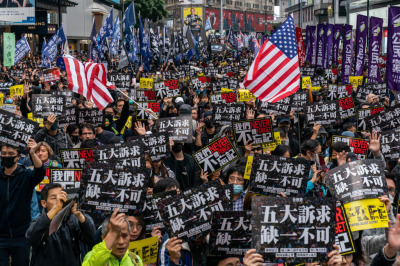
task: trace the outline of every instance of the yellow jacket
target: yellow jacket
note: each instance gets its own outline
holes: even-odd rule
[[[143,266],[142,260],[135,254],[127,250],[121,261],[120,261],[111,254],[111,250],[108,250],[104,241],[98,244],[93,247],[92,251],[86,254],[82,266]]]

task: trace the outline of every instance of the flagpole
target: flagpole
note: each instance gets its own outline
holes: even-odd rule
[[[155,115],[154,115],[151,113],[145,110],[147,109],[141,106],[134,100],[129,96],[127,95],[125,95],[125,93],[118,88],[116,86],[116,90],[117,90],[127,97],[129,99],[135,103],[139,108],[143,110],[147,113],[152,117],[157,120],[159,118]]]

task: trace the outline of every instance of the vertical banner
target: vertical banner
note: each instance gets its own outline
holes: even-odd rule
[[[400,91],[400,55],[399,51],[400,47],[400,40],[398,36],[400,33],[400,25],[399,21],[400,15],[400,7],[395,7],[391,6],[389,9],[388,30],[388,46],[386,68],[386,75],[388,83],[389,89],[392,90]]]
[[[319,67],[323,68],[324,64],[324,50],[325,44],[324,46],[325,40],[325,35],[324,33],[326,28],[324,24],[318,24],[317,27],[317,43],[316,48],[317,46],[316,53],[316,66]]]
[[[352,64],[353,52],[353,48],[352,25],[347,25],[347,23],[344,27],[343,49],[342,56],[342,73],[341,80],[342,84],[347,84],[349,81],[349,77],[351,74]]]
[[[311,27],[313,26],[306,26],[306,31],[305,52],[305,56],[307,57],[304,59],[311,63]]]
[[[3,51],[3,58],[4,56],[3,64],[4,66],[9,67],[14,65],[15,51],[15,34],[13,33],[8,33],[4,32],[3,35],[3,44],[4,42]]]
[[[368,83],[378,83],[382,81],[380,74],[379,65],[379,54],[381,45],[383,26],[383,19],[375,17],[370,17],[369,38],[369,46],[368,75]]]
[[[316,26],[310,26],[311,28],[310,32],[310,36],[311,54],[311,65],[314,66],[315,66],[316,62]]]
[[[341,38],[343,29],[343,25],[339,24],[335,24],[333,28],[333,38],[332,57],[332,65],[334,65],[338,66],[339,62],[338,63],[339,51],[340,42]]]
[[[357,17],[356,39],[356,55],[354,72],[354,76],[361,76],[363,71],[365,55],[365,51],[367,38],[368,20],[368,17],[363,15],[358,14]]]
[[[330,59],[332,50],[333,42],[333,24],[326,24],[325,27],[325,43],[324,48],[325,46],[324,57],[324,69],[329,68],[330,64]]]
[[[302,32],[301,28],[297,27],[295,28],[296,34],[297,45],[298,55],[300,66],[304,66],[305,56],[305,51],[304,42],[302,34]]]

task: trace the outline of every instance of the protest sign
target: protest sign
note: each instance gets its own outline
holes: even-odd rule
[[[335,243],[339,248],[339,252],[342,256],[353,253],[356,251],[354,246],[353,239],[344,207],[345,206],[336,206],[336,220],[335,239]],[[340,202],[339,205],[341,205]]]
[[[339,85],[335,84],[328,84],[328,89],[326,99],[329,101],[337,100],[351,96],[352,86],[351,84],[344,84]]]
[[[219,124],[222,125],[229,125],[233,122],[231,121],[236,121],[240,120],[241,116],[244,114],[245,108],[244,104],[240,103],[230,103],[228,104],[213,104],[213,109],[214,121]]]
[[[268,119],[256,119],[245,121],[233,122],[233,127],[235,138],[236,144],[237,142],[237,147],[244,147],[248,141],[256,145],[270,143],[274,141],[274,136],[272,130],[272,121],[269,117]]]
[[[359,87],[356,94],[356,99],[360,102],[365,102],[367,97],[369,94],[373,94],[381,98],[385,97],[387,93],[387,84],[385,83],[375,83],[371,84],[364,84],[364,86]]]
[[[65,101],[65,96],[57,96],[49,94],[33,94],[32,97],[32,108],[33,116],[36,117],[43,118],[47,118],[50,114],[54,114],[57,117],[61,117],[64,113],[64,108],[66,104]]]
[[[236,255],[240,257],[244,256],[247,251],[251,248],[251,211],[216,211],[212,213],[212,226],[209,243],[208,254],[212,255],[229,256]]]
[[[0,108],[3,110],[7,111],[11,113],[15,113],[16,109],[16,105],[12,104],[2,104],[1,106],[0,104]]]
[[[212,83],[212,87],[213,93],[218,93],[222,92],[221,89],[224,88],[229,88],[229,83],[227,78],[222,78],[224,79],[219,79],[213,82]]]
[[[213,211],[223,211],[232,210],[232,185],[222,185],[220,180],[214,180],[175,196],[165,199],[161,199],[158,203],[158,207],[165,226],[169,232],[169,236],[175,236],[184,241],[190,239],[194,239],[209,233],[211,229],[211,216]]]
[[[58,90],[52,93],[53,95],[58,96],[65,96],[65,105],[68,106],[72,105],[72,101],[74,97],[73,92],[69,90],[65,89],[61,91],[59,90]]]
[[[307,123],[311,125],[318,123],[322,125],[329,125],[336,122],[338,119],[339,121],[338,115],[338,111],[339,107],[337,101],[329,101],[327,102],[321,102],[309,103],[306,105],[307,119]]]
[[[161,82],[154,83],[154,91],[155,89],[157,99],[160,100],[164,99],[166,97],[170,98],[171,97],[176,97],[181,96],[178,80],[174,79],[170,80],[168,80]]]
[[[255,100],[257,99],[256,96],[255,96],[249,91],[245,89],[240,89],[239,92],[239,101],[244,102],[246,102],[252,100],[256,101]]]
[[[374,108],[370,108],[362,109],[358,109],[357,114],[357,132],[366,131],[367,129],[367,125],[365,119],[367,117],[380,112],[384,111],[384,107],[378,107]]]
[[[273,151],[277,148],[276,147],[282,143],[281,141],[280,132],[274,132],[274,141],[270,143],[262,144],[263,152],[265,153],[267,151]]]
[[[61,184],[64,188],[65,189],[71,189],[80,188],[80,184],[82,176],[82,169],[57,168],[52,168],[50,172],[50,183],[56,183]]]
[[[228,93],[211,94],[210,97],[211,97],[210,100],[212,104],[229,103],[235,103],[236,101],[236,93],[232,92]]]
[[[10,92],[10,87],[11,87],[13,83],[11,82],[0,82],[0,92],[4,93],[5,94],[9,94]]]
[[[168,135],[166,132],[160,133],[154,133],[150,135],[136,136],[134,136],[127,139],[131,142],[135,142],[137,141],[141,142],[144,148],[144,153],[149,155],[153,161],[156,161],[166,157],[167,152],[169,149],[169,140]]]
[[[1,106],[4,102],[4,98],[6,96],[2,93],[0,93],[0,104]]]
[[[107,81],[114,85],[118,88],[122,90],[127,90],[131,87],[132,77],[132,73],[124,73],[112,72],[107,74]]]
[[[376,198],[371,198],[367,199],[359,200],[354,201],[344,204],[344,206],[348,219],[350,227],[352,232],[371,229],[376,228],[387,228],[389,219],[385,204]]]
[[[350,76],[349,79],[349,84],[350,82],[353,86],[354,87],[358,87],[362,86],[363,78],[363,76]]]
[[[250,179],[251,173],[253,162],[253,156],[251,155],[250,154],[247,158],[245,170],[244,175],[244,179]]]
[[[301,86],[302,84],[302,88],[303,90],[309,88],[307,87],[311,87],[311,79],[308,75],[308,77],[302,77],[301,82],[302,80]]]
[[[23,94],[23,84],[19,85],[15,85],[10,87],[10,97],[13,98],[15,96],[22,96]]]
[[[34,134],[39,130],[39,124],[28,119],[10,112],[0,109],[0,143],[3,143],[19,149],[25,149],[29,139]]]
[[[292,99],[291,97],[287,97],[283,99],[274,103],[266,102],[262,102],[260,101],[257,108],[260,112],[265,114],[268,115],[272,112],[277,115],[285,115],[289,114],[291,110]]]
[[[383,110],[381,111],[366,117],[364,119],[366,126],[367,130],[373,130],[377,132],[386,131],[386,130],[390,130],[389,125],[390,124],[386,123],[386,110]]]
[[[381,161],[375,159],[371,160],[362,160],[352,161],[348,163],[330,170],[324,175],[329,189],[333,196],[344,203],[367,198],[376,198],[384,195],[387,191],[386,180],[382,168]],[[351,218],[348,214],[349,219]]]
[[[143,90],[137,89],[135,90],[136,94],[135,97],[137,102],[150,102],[155,101],[157,100],[156,96],[155,91],[151,89],[152,90]]]
[[[249,191],[259,194],[269,195],[270,194],[279,194],[282,192],[286,195],[293,195],[297,196],[305,194],[307,185],[309,171],[310,171],[311,164],[303,160],[276,156],[258,154],[253,156],[254,157],[254,161],[249,182]]]
[[[304,111],[305,104],[306,105],[309,101],[309,93],[307,92],[303,92],[299,91],[291,95],[291,110],[298,111]]]
[[[368,149],[368,145],[369,145],[368,141],[360,138],[356,138],[344,136],[332,136],[332,144],[338,142],[343,142],[347,144],[350,148],[352,153],[354,153],[357,157],[359,160],[367,159]]]
[[[327,80],[322,76],[316,76],[312,79],[311,83],[311,87],[323,87],[321,86],[326,85],[328,84],[328,80]]]
[[[58,116],[60,126],[62,126],[66,124],[68,125],[71,124],[77,124],[77,115],[76,110],[78,109],[74,106],[70,106],[68,107],[64,107],[64,113],[59,118]]]
[[[158,102],[140,102],[142,103],[137,103],[138,105],[142,107],[143,108],[137,108],[136,111],[136,120],[144,120],[153,119],[153,118],[150,114],[145,111],[145,109],[149,109],[155,113],[157,117],[159,116],[160,108],[160,103]]]
[[[103,111],[100,110],[96,108],[89,109],[85,108],[86,109],[76,109],[77,119],[78,126],[79,125],[85,123],[90,123],[94,126],[101,126],[103,123]]]
[[[51,69],[47,69],[43,70],[43,74],[44,82],[51,82],[60,80],[60,72],[59,68],[49,68]]]
[[[78,169],[82,169],[85,162],[86,161],[90,162],[93,161],[93,153],[92,148],[79,148],[77,149],[68,149],[60,150],[60,155],[62,164],[64,168],[68,168],[71,169],[75,168]]]
[[[304,77],[310,77],[314,76],[315,72],[315,68],[313,67],[300,67],[301,76]]]
[[[132,214],[142,209],[146,196],[147,190],[150,180],[148,171],[143,166],[142,168],[121,166],[118,167],[109,160],[107,163],[97,162],[86,162],[83,168],[83,177],[81,180],[81,184],[80,196],[82,204],[82,209],[91,209],[113,211],[119,207],[120,212],[127,212]]]
[[[155,130],[158,132],[163,133],[165,132],[169,134],[169,138],[173,140],[178,142],[191,143],[193,142],[193,124],[191,116],[182,116],[178,117],[173,117],[158,119],[155,124]]]
[[[210,85],[209,84],[207,81],[207,78],[204,76],[200,76],[202,77],[192,78],[191,81],[193,85],[193,89],[194,87],[196,90],[200,89],[205,88]]]
[[[50,183],[50,179],[49,179],[51,168],[47,167],[44,169],[46,169],[46,173],[44,179],[36,186],[35,190],[38,192],[40,192],[44,186]]]
[[[356,112],[353,100],[351,97],[346,97],[348,98],[343,98],[338,100],[339,110],[340,119],[344,120],[345,119],[352,117],[356,115]]]
[[[153,87],[153,79],[151,78],[142,78],[141,77],[140,82],[139,88],[143,89],[147,88],[145,89],[152,89]]]
[[[239,85],[239,81],[238,79],[234,79],[230,78],[229,80],[228,78],[229,89],[234,90],[235,90],[240,87]]]
[[[203,171],[204,173],[208,173],[210,175],[215,172],[222,168],[236,159],[240,157],[238,153],[232,144],[226,136],[225,136],[213,141],[203,148],[196,152],[192,154],[192,155],[196,162]]]
[[[330,68],[329,69],[325,69],[325,79],[330,80],[336,80],[338,75],[338,69],[334,69]]]
[[[172,191],[167,191],[154,194],[149,194],[146,196],[146,200],[143,206],[142,214],[145,221],[146,226],[145,231],[146,229],[146,233],[151,233],[154,227],[160,227],[160,231],[165,234],[166,230],[158,208],[157,205],[160,200],[169,198],[177,195],[177,191],[175,190],[170,190]]]
[[[300,198],[256,197],[252,197],[252,248],[256,248],[258,252],[262,254],[266,263],[286,263],[289,265],[317,262],[322,263],[328,261],[327,253],[332,250],[335,237],[335,231],[336,199],[330,198]]]
[[[107,145],[97,146],[93,148],[93,157],[95,162],[114,163],[115,165],[119,165],[133,167],[141,167],[145,165],[144,156],[144,145],[140,142],[131,142],[127,143],[109,144]]]
[[[381,132],[381,138],[380,142],[381,146],[381,151],[385,159],[392,161],[397,161],[400,157],[400,129],[397,129],[393,130],[385,131]]]
[[[10,73],[11,75],[11,77],[17,77],[21,79],[23,77],[24,71],[23,69],[11,69]]]
[[[129,244],[129,251],[134,253],[135,254],[140,258],[141,258],[143,264],[146,265],[152,264],[157,262],[158,250],[158,246],[159,242],[158,240],[158,236],[155,236],[148,238],[131,242]]]

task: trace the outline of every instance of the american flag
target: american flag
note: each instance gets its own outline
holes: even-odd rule
[[[108,81],[107,83],[106,74],[107,74],[105,68],[103,64],[97,63],[88,62],[84,65],[79,61],[71,56],[64,56],[63,58],[68,79],[68,89],[83,96],[88,100],[92,101],[101,111],[110,103],[114,101],[107,89]]]
[[[244,85],[255,96],[262,101],[274,103],[296,92],[299,88],[300,74],[295,31],[293,18],[291,15],[262,46],[251,66],[245,78]]]

